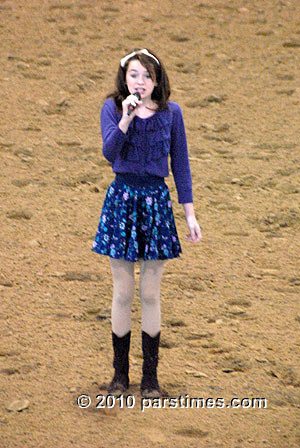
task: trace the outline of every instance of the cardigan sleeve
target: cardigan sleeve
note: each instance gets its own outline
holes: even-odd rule
[[[173,113],[171,136],[171,145],[170,149],[171,163],[171,167],[178,195],[178,203],[189,203],[193,202],[192,185],[192,181],[188,155],[188,150],[185,129],[181,108],[177,103],[173,103],[172,111]]]
[[[103,149],[102,149],[104,157],[110,162],[113,163],[120,152],[126,140],[126,134],[123,133],[119,127],[119,118],[116,111],[115,105],[113,100],[107,100],[104,104],[101,110],[101,118],[100,116],[102,138],[103,142]]]

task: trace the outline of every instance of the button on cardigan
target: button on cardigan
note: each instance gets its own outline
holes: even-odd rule
[[[189,203],[193,201],[191,171],[189,163],[186,136],[183,118],[180,107],[177,103],[169,101],[167,110],[161,110],[154,113],[151,117],[143,118],[135,116],[130,124],[126,134],[118,127],[121,117],[112,98],[104,102],[101,112],[101,128],[103,143],[103,155],[112,165],[113,173],[132,173],[144,176],[148,174],[166,178],[169,174],[168,156],[170,155],[171,167],[177,191],[179,203]]]

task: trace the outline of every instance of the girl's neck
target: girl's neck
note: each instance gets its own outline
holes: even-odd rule
[[[137,111],[136,115],[141,118],[147,118],[155,114],[157,107],[156,103],[153,102],[152,99],[148,99],[150,100],[143,101],[143,105],[140,106]]]

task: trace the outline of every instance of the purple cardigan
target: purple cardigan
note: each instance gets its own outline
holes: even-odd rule
[[[186,136],[182,113],[179,105],[174,102],[168,101],[169,110],[158,111],[150,117],[144,119],[135,116],[130,125],[125,135],[118,126],[121,116],[116,107],[113,99],[107,99],[101,110],[101,127],[103,143],[103,156],[112,163],[113,173],[133,173],[144,176],[148,174],[164,177],[169,176],[168,157],[170,153],[172,171],[177,191],[179,203],[189,203],[193,201],[191,171],[189,163]]]

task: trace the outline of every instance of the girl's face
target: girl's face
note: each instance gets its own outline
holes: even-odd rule
[[[134,94],[135,92],[139,92],[142,100],[150,100],[154,87],[158,84],[152,80],[150,75],[147,69],[141,64],[139,60],[135,59],[135,60],[130,61],[127,69],[126,76],[126,81],[128,89],[131,94]]]

